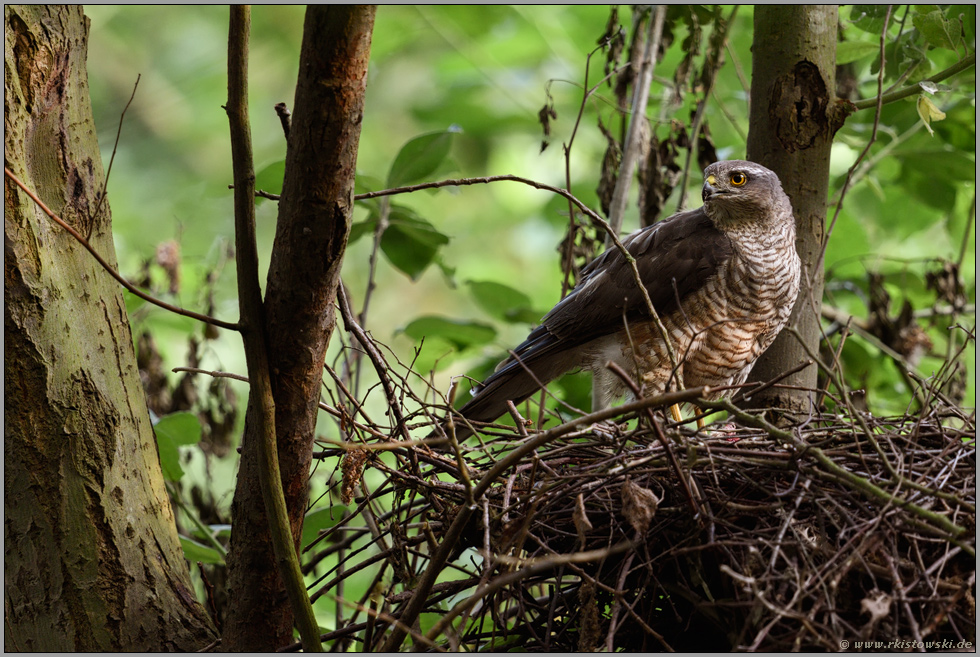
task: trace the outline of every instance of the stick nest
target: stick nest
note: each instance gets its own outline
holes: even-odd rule
[[[740,415],[737,424],[696,431],[642,414],[634,422],[568,429],[489,479],[487,473],[528,439],[502,430],[451,457],[430,452],[427,446],[393,446],[388,452],[328,449],[322,456],[346,455],[337,487],[366,480],[373,469],[382,482],[358,498],[357,512],[329,532],[333,546],[361,535],[378,549],[342,552],[345,572],[375,568],[374,592],[352,607],[358,610],[328,637],[359,641],[358,649],[376,649],[417,592],[427,567],[440,573],[409,636],[421,648],[551,651],[576,650],[841,650],[863,641],[895,642],[891,648],[975,647],[975,417],[937,402],[918,414],[892,418],[817,416],[780,430],[756,416]],[[335,568],[313,590],[315,599],[340,582]],[[430,561],[447,542],[448,564]],[[468,519],[460,532],[452,528],[462,512]],[[391,511],[379,513],[385,495]]]

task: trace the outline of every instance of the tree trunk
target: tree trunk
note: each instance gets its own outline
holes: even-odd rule
[[[122,291],[84,248],[40,211],[12,181],[4,177],[5,224],[5,650],[42,651],[198,650],[214,640],[215,629],[193,593],[166,492],[138,371]],[[5,165],[52,209],[83,234],[111,264],[116,265],[108,204],[98,205],[104,178],[90,103],[86,70],[88,26],[80,6],[5,6]]]
[[[308,479],[325,353],[335,322],[333,306],[353,208],[353,185],[375,8],[359,6],[311,6],[306,13],[292,126],[288,138],[285,176],[265,301],[280,466],[294,540],[298,548],[307,501]],[[273,553],[257,469],[258,428],[251,399],[247,413],[242,458],[233,505],[232,534],[229,555],[229,595],[234,602],[226,620],[222,648],[230,650],[273,650],[292,641],[292,616]]]
[[[794,208],[797,226],[797,249],[803,264],[800,294],[789,325],[796,326],[806,345],[813,353],[818,350],[820,338],[820,307],[823,290],[823,264],[821,245],[824,238],[831,144],[837,126],[833,120],[838,6],[759,5],[755,8],[750,119],[747,158],[768,167],[778,174]],[[779,383],[804,389],[770,388],[746,402],[754,408],[778,408],[797,413],[809,411],[812,396],[807,390],[816,387],[817,369],[813,364]],[[750,381],[766,381],[776,378],[809,358],[807,352],[796,337],[784,330],[754,366]]]

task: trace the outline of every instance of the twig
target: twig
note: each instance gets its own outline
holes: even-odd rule
[[[673,449],[656,420],[651,408],[647,406],[644,410],[658,439],[667,455],[672,468],[681,486],[695,516],[699,515],[699,508],[689,484],[688,478],[679,463]],[[642,398],[642,393],[636,382],[616,363],[611,361],[605,366],[617,375],[630,389],[636,398]]]
[[[405,423],[392,381],[388,375],[390,369],[382,354],[378,351],[372,340],[354,318],[350,306],[345,287],[341,285],[338,290],[338,303],[345,326],[345,330],[356,338],[369,357],[379,377],[387,399],[389,408],[395,421],[394,433],[401,434],[405,441],[411,441]]]
[[[824,468],[827,475],[874,500],[902,508],[923,519],[923,526],[930,528],[943,538],[953,541],[965,533],[966,529],[951,521],[944,514],[928,510],[905,499],[896,499],[895,495],[890,493],[866,479],[843,468],[830,459],[822,449],[804,442],[798,438],[790,431],[779,429],[762,418],[743,411],[727,400],[710,401],[702,398],[698,403],[702,405],[714,407],[727,411],[743,423],[765,430],[772,437],[790,444],[802,454],[812,457]],[[972,557],[973,550],[965,547]]]
[[[259,281],[257,249],[255,233],[254,170],[248,109],[248,59],[250,20],[250,7],[233,5],[230,9],[228,53],[228,100],[226,108],[230,127],[233,165],[237,268],[242,330],[250,383],[250,395],[259,425],[256,448],[260,484],[269,525],[271,539],[280,575],[289,598],[305,651],[322,651],[316,619],[310,602],[294,545],[283,489],[278,458],[275,411],[268,357],[268,340],[266,331],[265,312]]]
[[[892,9],[891,4],[887,8],[879,45],[879,57],[878,94],[876,100],[876,109],[872,127],[872,133],[868,142],[848,171],[840,192],[833,216],[824,234],[817,263],[823,262],[829,240],[841,211],[846,194],[850,187],[852,178],[859,165],[869,152],[871,147],[876,141],[880,121],[883,99],[882,94],[885,65],[885,49],[888,25]],[[822,267],[814,267],[813,278],[822,271]],[[814,289],[814,281],[811,277],[809,289]],[[812,307],[813,312],[819,315],[819,307]],[[820,300],[811,300],[815,304]],[[827,339],[826,334],[822,338]]]
[[[87,238],[91,238],[92,231],[94,228],[96,219],[98,216],[107,194],[107,188],[111,172],[121,135],[121,131],[126,113],[134,99],[142,75],[138,73],[131,96],[121,113],[109,165],[106,171],[102,192],[98,200],[98,204],[90,216],[90,226]]]
[[[879,95],[874,98],[859,100],[853,103],[857,110],[869,109],[893,102],[920,92],[922,87],[917,83],[903,89],[882,95],[879,86]],[[921,81],[940,82],[975,65],[977,60],[975,52],[969,54],[957,63],[932,76],[926,78]]]
[[[223,560],[227,560],[227,549],[217,540],[212,531],[200,518],[198,514],[188,507],[179,494],[168,482],[167,488],[171,498],[185,513],[195,527],[200,531],[204,538],[218,553]]]
[[[492,483],[505,472],[539,447],[580,427],[641,409],[688,401],[706,393],[706,389],[692,389],[649,397],[632,403],[586,415],[538,434],[525,442],[494,464],[473,489],[474,499],[481,499]],[[395,627],[382,648],[383,652],[396,652],[407,635],[402,626],[411,626],[426,604],[428,596],[438,576],[456,547],[476,508],[464,505],[458,510],[455,518],[443,536],[437,551],[431,555],[430,562],[416,586],[413,596],[404,609],[399,619],[403,624]]]
[[[387,399],[389,408],[395,422],[393,433],[401,434],[405,441],[411,442],[412,438],[408,432],[401,410],[401,405],[395,393],[394,386],[388,374],[390,369],[382,354],[378,351],[373,341],[355,319],[352,314],[345,286],[340,284],[337,291],[338,301],[346,330],[357,338],[370,359],[381,382]],[[415,450],[409,450],[409,455],[414,473],[418,473],[418,462]],[[365,312],[367,306],[365,301]]]
[[[290,130],[290,123],[291,113],[285,102],[279,102],[274,107],[275,111],[280,120],[285,137],[288,141]]]
[[[700,131],[704,113],[721,65],[724,47],[727,43],[728,30],[735,18],[740,5],[735,5],[726,21],[716,28],[709,39],[710,47],[706,55],[702,78],[707,70],[707,82],[703,97],[699,100],[689,134],[689,142],[683,172],[679,186],[680,192],[677,209],[678,213],[684,209],[688,190],[687,182],[690,175],[690,166],[694,155],[697,151]]]
[[[590,88],[588,83],[591,57],[605,45],[601,44],[586,56],[584,91],[568,142],[563,144],[563,152],[565,164],[565,182],[567,189],[571,191],[571,151],[588,101],[596,91],[611,77],[621,71],[618,67],[607,74],[597,83]],[[562,281],[561,298],[565,297],[569,289],[574,247],[574,241],[577,225],[573,203],[572,199],[567,199],[569,204],[569,225],[566,246],[562,255],[562,268],[563,276]]]
[[[649,24],[646,44],[641,62],[634,64],[634,70],[638,69],[635,79],[629,122],[619,172],[610,205],[609,218],[612,233],[607,233],[605,243],[607,249],[611,244],[612,234],[618,235],[621,230],[634,170],[642,150],[641,137],[643,133],[642,125],[646,120],[646,111],[648,104],[652,79],[660,44],[666,12],[665,5],[657,5]]]
[[[482,586],[468,598],[458,603],[437,622],[426,634],[427,643],[431,643],[444,632],[454,618],[472,607],[481,600],[506,587],[521,580],[553,569],[566,564],[583,563],[602,560],[610,556],[624,552],[634,546],[630,542],[624,542],[609,548],[568,554],[560,554],[526,562],[522,560],[519,564],[520,568],[497,578]],[[502,556],[496,557],[505,563],[512,560]]]
[[[189,317],[205,323],[230,330],[237,331],[242,330],[238,323],[231,323],[175,306],[144,292],[129,282],[108,263],[81,234],[47,207],[21,180],[5,167],[3,172],[10,179],[50,218],[67,232],[93,256],[103,269],[127,290],[136,296],[152,304],[179,315]]]
[[[608,223],[599,215],[565,189],[510,174],[447,180],[419,184],[360,194],[355,196],[355,200],[362,200],[449,186],[462,186],[507,181],[518,182],[542,190],[549,191],[569,200],[607,233],[630,267],[633,278],[643,297],[647,310],[667,348],[670,361],[674,370],[677,366],[676,354],[672,342],[653,305],[648,292],[637,269],[635,258],[631,255]]]

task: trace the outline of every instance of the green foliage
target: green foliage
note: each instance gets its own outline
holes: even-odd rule
[[[863,161],[873,166],[858,166],[826,251],[828,302],[861,318],[871,314],[872,274],[881,274],[891,297],[891,316],[896,316],[905,300],[921,311],[947,302],[924,283],[948,262],[957,262],[966,253],[959,271],[965,285],[963,301],[975,301],[975,236],[967,216],[975,212],[975,73],[973,68],[935,85],[921,80],[951,66],[961,59],[975,57],[974,6],[895,5],[886,30],[884,88],[919,84],[919,94],[883,106],[876,139]],[[912,389],[901,371],[907,364],[883,362],[879,347],[860,336],[852,336],[840,355],[851,387],[866,390],[868,405],[877,412],[905,412]],[[837,49],[862,98],[873,98],[877,91],[880,40],[888,7],[859,5],[842,11],[842,40]],[[918,321],[933,345],[916,369],[923,377],[937,371],[943,361],[955,321],[938,317]],[[874,108],[851,116],[837,135],[835,155],[846,153],[851,162],[870,140]],[[975,378],[970,375],[964,393],[967,400],[975,398]],[[920,119],[924,102],[930,106],[928,127]],[[972,369],[974,347],[970,345],[963,361]],[[845,169],[841,168],[835,180],[838,191],[843,184]]]
[[[158,419],[154,426],[164,477],[171,481],[178,481],[185,474],[180,465],[180,458],[179,447],[193,445],[199,442],[201,438],[201,426],[199,420],[194,414],[187,412],[175,412]]]
[[[949,20],[944,15],[938,7],[931,11],[915,14],[912,20],[913,24],[922,34],[928,44],[932,46],[944,48],[951,50],[956,50],[956,43],[960,26]]]
[[[449,154],[453,135],[461,131],[457,126],[452,126],[449,130],[430,133],[413,138],[404,145],[396,157],[393,163],[387,179],[387,187],[393,188],[420,182],[433,174],[443,163]]]
[[[499,320],[512,323],[537,323],[545,313],[531,309],[531,299],[525,294],[509,286],[500,283],[489,281],[468,281],[467,284],[474,299],[484,311]]]
[[[224,557],[214,548],[203,544],[184,536],[180,536],[179,538],[185,557],[189,562],[194,563],[199,562],[209,564],[214,564],[225,565]]]
[[[879,52],[879,46],[873,43],[864,41],[845,41],[838,44],[836,59],[838,65],[848,64]]]
[[[428,337],[442,338],[461,350],[490,343],[496,336],[496,331],[492,326],[478,322],[458,320],[437,316],[423,316],[412,321],[401,330],[406,334],[416,340],[422,340]]]
[[[285,170],[285,160],[278,160],[260,169],[256,174],[255,189],[273,194],[281,194],[284,180]],[[259,196],[256,200],[257,204],[267,200]]]
[[[395,268],[407,275],[414,281],[418,279],[430,264],[436,260],[440,248],[450,242],[449,237],[435,229],[432,224],[418,216],[410,207],[392,204],[388,210],[387,226],[381,238],[380,245],[381,250]],[[356,241],[365,235],[372,234],[376,231],[379,219],[379,212],[372,212],[367,219],[352,226],[349,242]]]

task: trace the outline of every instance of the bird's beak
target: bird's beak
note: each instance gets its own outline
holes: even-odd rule
[[[715,181],[714,176],[709,176],[705,181],[702,188],[702,202],[706,201],[710,197],[716,194],[719,191],[711,184]]]

